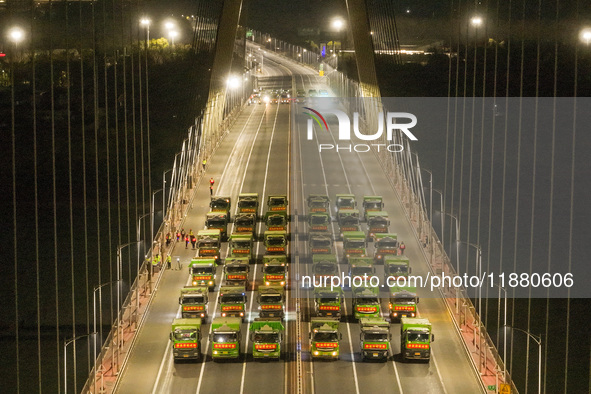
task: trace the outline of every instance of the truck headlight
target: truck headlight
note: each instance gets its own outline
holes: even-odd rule
[[[335,351],[333,351],[332,354],[332,356],[337,356],[337,352]]]
[[[266,286],[269,286],[271,284],[269,283],[271,282],[267,281],[265,282]]]
[[[213,285],[213,281],[209,281],[209,283],[208,281],[209,285]]]
[[[313,353],[315,356],[319,355],[319,352],[318,351],[314,351]]]
[[[218,351],[216,350],[212,352],[214,353],[212,354],[217,355],[218,353]]]
[[[415,317],[415,313],[413,311],[411,314],[411,317]]]
[[[394,317],[397,317],[398,315],[397,311],[396,313],[395,311],[393,314]]]
[[[283,286],[285,285],[285,281],[281,281],[280,283],[282,287]]]
[[[224,311],[222,314],[222,317],[226,317],[226,313]]]
[[[197,281],[194,281],[192,282],[193,286],[197,285]]]
[[[242,312],[240,312],[240,316],[243,317],[244,315],[244,313]]]
[[[205,315],[204,313],[201,313],[201,316],[202,318],[206,316]]]

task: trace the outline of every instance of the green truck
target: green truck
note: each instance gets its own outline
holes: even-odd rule
[[[226,214],[228,218],[228,222],[230,220],[231,200],[231,196],[212,196],[210,199],[210,212],[221,212]]]
[[[372,258],[364,257],[354,256],[349,258],[348,265],[349,263],[349,274],[351,278],[358,277],[364,278],[364,276],[368,277],[368,278],[375,274],[375,267]]]
[[[394,282],[398,277],[403,276],[407,277],[412,271],[412,269],[409,264],[409,259],[405,256],[390,255],[386,255],[384,259],[384,279],[386,283],[394,284]]]
[[[218,229],[199,230],[197,234],[197,238],[198,256],[205,258],[211,258],[215,259],[218,264],[221,262],[220,256],[221,236],[221,231]]]
[[[372,211],[367,213],[368,239],[375,240],[377,234],[388,233],[388,229],[390,222],[387,211]]]
[[[325,212],[313,212],[308,215],[308,229],[310,232],[321,233],[329,233],[329,228],[331,220],[329,214]]]
[[[332,254],[313,254],[312,257],[312,268],[313,282],[314,286],[324,286],[330,282],[332,276],[338,276],[338,264],[337,260],[336,255]]]
[[[435,339],[432,333],[432,326],[428,319],[424,318],[417,318],[403,317],[400,324],[401,336],[400,344],[401,348],[402,361],[405,362],[408,360],[421,360],[429,362],[431,353],[431,344]]]
[[[253,238],[252,234],[238,233],[234,233],[230,236],[229,245],[229,249],[228,251],[229,257],[235,258],[236,257],[245,257],[249,259],[249,263],[253,261],[254,252],[253,243]]]
[[[374,250],[374,260],[378,263],[383,263],[385,256],[396,256],[398,253],[398,247],[397,234],[393,233],[382,233],[375,235]]]
[[[267,199],[267,210],[265,214],[265,222],[270,215],[280,215],[285,216],[288,220],[288,202],[287,195],[269,195]]]
[[[256,215],[258,214],[259,204],[259,198],[258,193],[239,193],[237,205],[238,209],[237,213],[252,213]]]
[[[312,317],[310,320],[310,334],[309,334],[311,345],[310,351],[312,358],[326,358],[335,360],[339,358],[339,342],[342,338],[342,335],[339,331],[339,318],[317,317]]]
[[[276,285],[285,286],[287,282],[287,259],[286,255],[264,255],[263,258],[262,265],[263,283],[268,286],[271,285]]]
[[[243,234],[251,234],[256,241],[256,226],[257,222],[256,218],[256,214],[250,213],[240,213],[235,215],[234,224],[235,232]]]
[[[333,242],[329,235],[325,235],[316,233],[310,233],[308,243],[308,256],[312,256],[316,254],[333,254]]]
[[[392,320],[393,321],[405,317],[416,317],[417,313],[417,305],[419,302],[419,298],[416,293],[416,287],[403,287],[391,286],[389,289],[390,296],[389,309],[389,314]]]
[[[171,332],[169,336],[172,346],[174,362],[176,363],[178,360],[191,359],[197,360],[201,358],[201,320],[197,319],[184,319],[174,319],[172,323]]]
[[[281,355],[281,345],[285,328],[279,318],[256,318],[250,325],[250,338],[253,344],[252,350],[253,358],[258,359],[268,358],[273,359],[280,359]]]
[[[336,199],[335,204],[337,212],[341,210],[342,209],[354,209],[357,207],[357,203],[355,197],[355,195],[351,194],[336,194]]]
[[[381,317],[364,317],[359,320],[360,332],[360,345],[362,360],[376,360],[387,361],[390,348],[390,342],[392,338],[390,331],[390,323]]]
[[[265,224],[268,231],[287,231],[288,217],[281,213],[271,213],[265,216]]]
[[[257,290],[257,301],[259,305],[260,317],[273,317],[284,318],[285,291],[283,287],[284,286],[268,285],[266,286],[259,286]]]
[[[355,320],[365,317],[380,317],[380,303],[378,295],[379,293],[379,288],[375,287],[353,287],[352,290],[353,294],[352,305]]]
[[[342,304],[344,301],[344,294],[342,288],[338,287],[333,288],[327,287],[314,287],[314,294],[315,310],[317,315],[323,317],[332,317],[341,318]]]
[[[287,233],[284,231],[264,231],[264,244],[266,248],[266,254],[274,254],[287,255]]]
[[[330,207],[330,200],[328,196],[316,194],[312,194],[308,196],[307,200],[308,212],[309,214],[321,212],[326,213],[330,213],[329,209]]]
[[[230,317],[222,317],[220,318],[215,318],[212,323],[210,337],[212,356],[214,361],[224,358],[240,358],[241,338],[241,319]]]
[[[363,196],[363,207],[364,211],[363,216],[363,220],[367,222],[367,213],[374,211],[382,211],[384,206],[382,196]]]
[[[350,257],[363,257],[367,256],[366,248],[367,244],[365,233],[361,231],[347,231],[343,233],[343,245],[344,261],[347,263]]]
[[[227,233],[227,227],[229,220],[229,214],[225,212],[209,212],[206,214],[205,227],[210,230],[216,229],[220,230],[221,236],[221,241],[227,241],[228,238]]]
[[[193,286],[208,286],[210,290],[213,290],[216,284],[216,260],[211,258],[193,258],[189,264],[189,270],[191,277],[191,282]]]
[[[248,257],[230,257],[225,259],[224,267],[224,271],[225,281],[226,285],[231,285],[246,286],[248,283],[248,276],[250,268],[250,263]]]
[[[337,214],[337,220],[339,227],[339,231],[341,235],[346,231],[360,231],[361,229],[360,227],[359,210],[355,209],[346,209],[344,208],[339,210]]]
[[[208,316],[208,288],[204,286],[186,286],[180,290],[179,304],[181,305],[181,310],[182,318],[195,318],[206,319]]]
[[[244,286],[221,286],[219,291],[218,302],[220,306],[221,317],[238,317],[244,320],[245,314],[245,305],[247,301],[246,291]]]

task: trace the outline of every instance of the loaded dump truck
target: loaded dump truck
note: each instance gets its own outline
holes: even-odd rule
[[[343,233],[343,243],[344,261],[347,262],[350,257],[365,257],[367,254],[366,250],[367,244],[366,237],[364,233],[360,231],[348,231]]]
[[[221,212],[226,214],[228,218],[230,218],[231,202],[231,196],[212,196],[210,200],[210,212]]]
[[[417,305],[419,302],[419,297],[417,296],[415,287],[398,287],[394,286],[389,288],[390,292],[389,312],[390,316],[393,321],[404,317],[415,317],[417,313]]]
[[[206,319],[208,315],[208,288],[204,286],[186,286],[180,290],[179,304],[181,305],[182,318],[195,318]]]
[[[408,360],[422,360],[427,362],[430,360],[431,350],[431,343],[434,342],[434,336],[432,333],[432,326],[428,319],[424,318],[415,318],[403,317],[400,324],[401,334],[400,344],[401,348],[402,361],[405,362]]]
[[[332,289],[329,287],[314,287],[314,296],[316,315],[324,317],[332,317],[341,318],[342,303],[344,302],[344,296],[343,291],[339,286]]]
[[[193,258],[189,264],[189,270],[191,277],[191,282],[193,286],[197,286],[201,285],[208,286],[209,290],[213,290],[216,284],[216,260],[212,258]]]
[[[308,257],[316,254],[333,254],[333,243],[331,238],[327,235],[323,235],[315,233],[309,234],[309,240],[307,245],[308,247]]]
[[[349,274],[352,279],[356,276],[363,278],[365,274],[367,277],[372,276],[375,272],[375,268],[373,264],[373,259],[366,257],[355,257],[357,256],[349,258]]]
[[[374,259],[376,263],[383,263],[385,256],[396,256],[398,253],[398,247],[397,234],[393,233],[381,233],[375,235],[374,252]]]
[[[335,204],[336,210],[337,212],[341,210],[342,209],[355,209],[357,205],[357,203],[355,199],[355,195],[351,194],[336,194],[336,199]]]
[[[339,331],[339,318],[312,317],[310,323],[310,335],[311,347],[310,351],[312,358],[318,358],[339,359],[339,342],[342,338],[342,334]]]
[[[282,286],[259,286],[257,293],[257,301],[260,308],[260,317],[283,318],[284,316],[285,291]]]
[[[364,211],[363,216],[363,220],[367,221],[367,214],[368,212],[377,211],[382,211],[384,206],[382,196],[364,196],[363,199],[363,205]]]
[[[375,287],[370,287],[366,288],[360,287],[352,287],[353,296],[352,305],[355,319],[360,319],[364,317],[380,317],[380,302],[378,296],[379,288]]]
[[[329,197],[325,195],[310,194],[307,199],[308,210],[309,214],[321,212],[325,213],[329,213],[330,201]]]
[[[248,258],[250,263],[252,262],[254,253],[253,246],[253,236],[250,234],[238,233],[234,233],[230,236],[229,247],[229,251],[228,249],[229,256],[233,258],[242,257]]]
[[[249,261],[249,257],[230,257],[225,260],[224,268],[224,272],[226,285],[246,286],[248,282],[248,275],[250,267]]]
[[[241,286],[221,286],[219,292],[218,300],[220,307],[221,317],[239,317],[243,322],[245,314],[245,306],[247,299],[245,287]]]
[[[372,211],[367,213],[368,239],[375,240],[377,234],[388,233],[388,229],[390,222],[387,211]]]
[[[221,231],[218,229],[213,229],[209,230],[202,230],[198,231],[197,236],[198,257],[206,257],[215,259],[216,263],[220,263],[220,255],[221,235]]]
[[[360,231],[359,210],[355,209],[341,209],[337,214],[337,221],[339,225],[339,230],[342,237],[343,232],[348,231]]]
[[[186,319],[173,319],[171,331],[169,337],[172,344],[174,362],[186,359],[201,359],[201,321],[198,319]]]
[[[309,214],[308,219],[308,229],[310,232],[321,233],[329,233],[329,226],[331,221],[329,213],[323,212],[314,212]]]
[[[376,360],[387,361],[390,347],[390,343],[392,336],[389,330],[391,324],[381,317],[371,317],[369,318],[362,318],[359,320],[360,332],[360,346],[362,358],[364,360]]]
[[[268,286],[271,285],[276,285],[285,286],[287,282],[287,257],[284,255],[263,255],[263,262],[261,269],[263,274],[263,283]]]
[[[258,212],[259,204],[258,193],[241,193],[238,197],[238,204],[237,202],[238,209],[238,213],[252,213],[256,215]]]
[[[243,233],[252,235],[255,239],[256,223],[257,223],[256,219],[256,215],[252,213],[240,213],[235,216],[234,223],[235,228],[237,233]]]
[[[285,231],[264,231],[264,244],[266,248],[266,254],[280,254],[285,255],[287,252],[287,235]]]
[[[413,271],[410,266],[408,257],[404,256],[386,255],[384,259],[384,280],[393,284],[396,279],[403,276],[406,277]]]
[[[287,224],[288,222],[287,215],[280,213],[268,212],[265,218],[265,223],[268,231],[287,231]]]
[[[221,236],[221,241],[226,241],[228,237],[227,236],[227,227],[229,220],[229,214],[225,212],[208,212],[206,215],[205,225],[207,229],[211,230],[216,229],[220,230]]]
[[[214,361],[223,358],[240,358],[241,328],[241,321],[239,318],[225,317],[214,319],[211,326],[212,331],[210,335],[210,340],[212,348],[212,356]]]
[[[288,218],[288,201],[286,195],[269,195],[267,199],[267,211],[265,214],[265,221],[270,215],[277,214],[282,215]]]
[[[330,283],[332,276],[338,276],[338,265],[336,255],[332,254],[314,254],[312,257],[312,272],[313,278],[312,282],[313,286],[320,286],[324,287],[326,283]]]
[[[280,318],[256,318],[250,325],[250,338],[253,343],[252,352],[253,350],[253,358],[258,359],[265,358],[280,359],[281,353],[281,345],[283,334],[285,329]]]

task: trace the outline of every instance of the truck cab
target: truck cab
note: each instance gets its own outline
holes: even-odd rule
[[[250,338],[253,344],[252,350],[253,358],[258,359],[269,358],[278,360],[281,356],[281,345],[285,328],[279,318],[256,318],[250,325]]]
[[[244,286],[222,286],[219,291],[218,302],[220,306],[221,317],[238,317],[244,320],[245,312],[245,305],[247,301],[246,291]]]
[[[228,222],[230,220],[231,200],[231,196],[212,196],[210,199],[210,212],[221,212],[226,214],[228,218]]]
[[[417,305],[419,302],[419,297],[417,296],[415,287],[403,287],[391,286],[389,289],[390,296],[389,309],[389,314],[392,321],[397,320],[403,317],[416,317],[417,313]]]
[[[312,267],[313,283],[315,287],[319,283],[322,287],[326,286],[326,283],[330,283],[330,277],[338,275],[338,264],[337,260],[336,255],[332,254],[313,254],[312,257]]]
[[[353,295],[352,305],[355,319],[359,319],[363,317],[380,317],[380,301],[378,297],[379,289],[376,287],[370,287],[366,288],[360,287],[352,287]]]
[[[329,227],[331,220],[330,215],[325,212],[312,212],[308,217],[308,229],[310,232],[325,233],[329,233]]]
[[[239,318],[225,317],[220,318],[215,318],[212,323],[211,328],[210,340],[212,348],[212,356],[214,361],[223,358],[240,358],[241,330],[241,321]]]
[[[266,215],[265,222],[268,231],[287,231],[287,225],[288,221],[287,216],[281,213],[276,213],[272,212]]]
[[[267,199],[267,210],[265,214],[265,222],[269,215],[276,214],[284,215],[287,220],[288,216],[288,201],[286,195],[269,195]]]
[[[283,287],[284,286],[268,285],[266,286],[259,286],[257,293],[257,303],[259,304],[260,314],[259,312],[260,317],[273,317],[284,318],[285,291]]]
[[[376,263],[383,263],[385,256],[396,256],[398,253],[398,247],[397,234],[393,233],[379,233],[375,235],[374,252],[374,259]]]
[[[224,273],[226,285],[246,286],[248,282],[248,276],[250,268],[249,258],[245,257],[231,257],[225,259],[224,269]]]
[[[193,258],[189,264],[189,270],[191,277],[191,282],[193,286],[208,286],[210,291],[213,290],[216,284],[216,260],[209,258]]]
[[[432,326],[428,319],[424,318],[416,318],[402,317],[400,327],[401,338],[400,342],[402,359],[403,363],[409,360],[421,360],[429,362],[431,353],[431,344],[435,339],[432,333]]]
[[[409,260],[407,256],[386,255],[384,259],[384,279],[388,284],[388,278],[391,278],[389,282],[393,284],[397,277],[403,276],[406,277],[411,273],[412,273],[412,269],[409,264]]]
[[[388,229],[390,222],[387,211],[371,211],[367,213],[368,237],[369,240],[375,240],[377,234],[388,233]]]
[[[186,286],[180,290],[179,304],[181,305],[181,310],[182,318],[198,318],[202,320],[207,318],[208,314],[208,288],[205,286]]]
[[[363,257],[367,256],[366,248],[367,244],[366,237],[364,233],[360,231],[347,231],[343,233],[343,243],[344,261],[347,263],[350,257]]]
[[[339,210],[337,214],[337,221],[339,225],[339,230],[342,238],[343,232],[348,231],[361,231],[360,227],[359,210],[355,209],[348,209],[344,208]]]
[[[318,316],[327,317],[332,317],[341,318],[342,304],[344,301],[344,294],[341,288],[339,287],[331,289],[330,287],[315,287],[314,290],[315,311]]]
[[[254,254],[253,247],[253,238],[252,234],[238,233],[234,233],[230,236],[229,245],[229,256],[233,258],[240,257],[245,257],[249,259],[249,262],[252,262]]]
[[[220,230],[221,237],[221,241],[226,241],[228,237],[227,236],[227,225],[229,221],[229,214],[225,212],[208,212],[206,215],[206,219],[205,224],[206,228],[210,230],[216,229]]]
[[[314,233],[309,234],[308,249],[308,256],[312,256],[316,254],[333,254],[333,242],[329,235]]]
[[[339,342],[342,338],[342,335],[339,331],[339,318],[316,317],[312,317],[310,323],[311,328],[310,337],[311,347],[310,351],[312,358],[324,358],[336,360],[339,358]]]
[[[287,235],[285,231],[264,231],[264,244],[266,248],[266,254],[287,254]]]
[[[237,213],[252,213],[256,215],[258,214],[259,204],[259,200],[258,193],[240,193],[238,197],[238,201],[237,203],[238,209]]]
[[[175,364],[178,360],[191,359],[197,360],[201,358],[201,319],[184,319],[174,319],[172,323],[171,330],[169,337],[172,344],[173,356]]]
[[[367,213],[374,211],[382,211],[384,206],[382,196],[363,196],[363,220],[367,221]]]
[[[328,196],[316,194],[312,194],[307,197],[308,214],[321,212],[329,214],[330,200]]]
[[[390,347],[390,342],[392,338],[392,334],[390,332],[390,325],[386,320],[381,317],[365,317],[359,319],[360,333],[360,345],[362,360],[376,360],[387,361]]]
[[[335,206],[336,212],[338,212],[342,209],[356,209],[357,205],[356,199],[354,194],[336,194]]]
[[[261,269],[263,274],[263,283],[268,286],[271,285],[276,285],[285,286],[287,282],[287,257],[284,255],[264,255]]]
[[[218,229],[214,229],[210,230],[202,230],[198,231],[197,236],[198,257],[212,258],[215,259],[218,264],[221,262],[220,256],[221,236],[221,231]]]
[[[234,224],[237,233],[251,234],[255,239],[256,223],[257,223],[256,218],[256,214],[250,213],[240,213],[235,215]]]

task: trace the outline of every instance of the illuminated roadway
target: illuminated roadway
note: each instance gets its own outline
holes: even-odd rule
[[[404,241],[414,274],[426,274],[428,269],[423,254],[398,201],[374,155],[370,153],[325,152],[320,156],[317,149],[310,149],[310,144],[335,143],[329,133],[316,133],[314,141],[307,141],[305,130],[298,130],[298,123],[293,122],[296,106],[282,104],[247,106],[208,164],[205,180],[212,176],[216,181],[215,194],[232,196],[232,217],[235,212],[237,197],[240,192],[257,192],[262,203],[259,214],[264,212],[267,194],[291,194],[290,208],[305,213],[303,200],[309,193],[328,194],[333,202],[336,193],[355,193],[359,206],[363,195],[382,195],[391,221],[390,231],[397,233],[399,240]],[[242,352],[248,351],[248,355],[235,362],[212,362],[208,337],[212,315],[217,307],[217,288],[210,295],[208,322],[202,326],[202,352],[207,354],[205,360],[192,363],[173,363],[169,334],[172,320],[179,314],[178,300],[180,289],[188,283],[187,264],[196,251],[178,244],[173,253],[173,263],[178,255],[182,264],[182,271],[168,270],[162,279],[116,389],[120,393],[271,393],[292,392],[295,373],[295,301],[291,295],[296,289],[288,289],[290,300],[287,313],[287,340],[281,348],[292,350],[278,362],[252,361],[252,345],[247,338],[248,322],[242,325]],[[359,353],[359,328],[352,318],[341,319],[340,361],[309,361],[308,321],[313,314],[313,300],[301,299],[303,380],[305,392],[365,393],[374,392],[437,393],[476,393],[482,390],[442,300],[437,298],[438,294],[419,289],[419,313],[433,323],[434,343],[431,363],[426,364],[400,363],[399,324],[391,324],[393,356],[386,363],[362,362]],[[325,88],[311,70],[267,52],[263,70],[265,76],[284,76],[275,80],[284,88],[311,89]],[[198,188],[183,226],[186,231],[202,229],[209,202],[208,184],[203,180]],[[250,322],[259,315],[251,284],[261,282],[260,264],[252,265],[249,276],[250,283],[246,308]],[[292,252],[291,275],[309,273],[310,265],[299,259],[305,248],[304,241],[289,246]],[[292,186],[288,185],[290,149],[293,154],[291,158]],[[263,254],[263,246],[259,241],[255,250],[260,259]],[[383,277],[383,265],[378,265],[376,276]],[[335,242],[337,253],[341,256],[342,242]],[[345,306],[347,312],[352,313],[351,302],[347,299]],[[301,234],[306,227],[301,220],[297,225]],[[222,275],[222,266],[217,267],[218,284]],[[262,233],[266,227],[259,222],[258,233]],[[387,310],[387,300],[382,300],[382,310]],[[290,146],[290,133],[297,137]],[[346,265],[340,264],[341,271],[348,272]],[[224,242],[222,258],[228,248]]]

